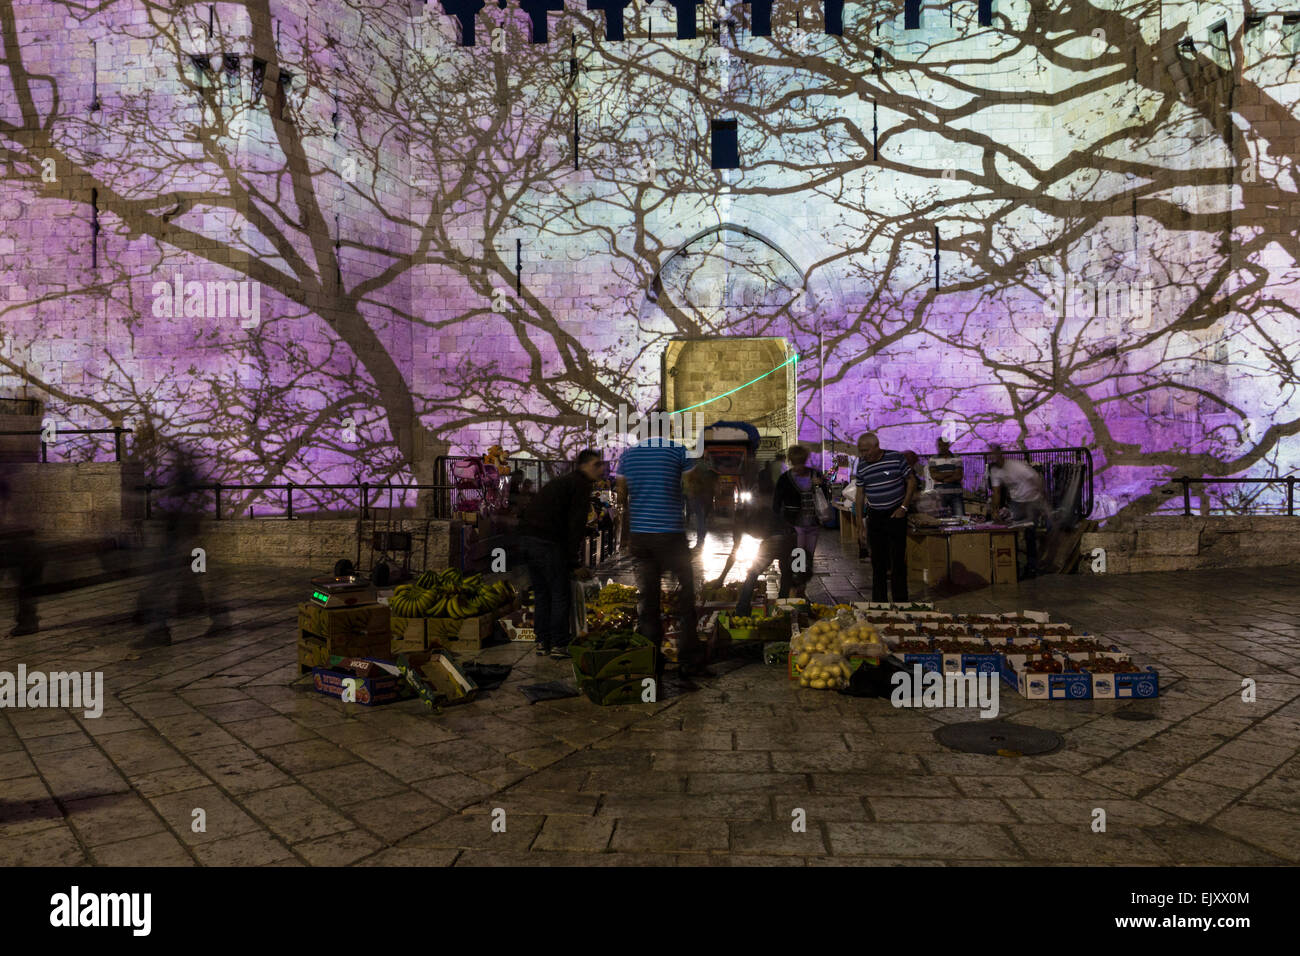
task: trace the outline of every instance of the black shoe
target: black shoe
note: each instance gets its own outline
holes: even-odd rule
[[[535,646],[535,654],[539,657],[546,657],[550,652],[550,648],[545,644],[538,642]]]
[[[38,633],[39,629],[38,624],[16,624],[8,633],[7,637],[18,637]]]

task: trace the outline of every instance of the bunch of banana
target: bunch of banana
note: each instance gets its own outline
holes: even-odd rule
[[[400,585],[389,600],[389,606],[393,615],[399,617],[447,617],[455,619],[475,616],[495,609],[513,600],[513,590],[507,582],[500,581],[484,586],[481,573],[464,577],[453,568],[438,573],[427,571],[414,582]]]

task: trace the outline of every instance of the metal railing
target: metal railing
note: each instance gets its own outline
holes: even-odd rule
[[[390,482],[319,483],[274,482],[270,483],[199,483],[183,485],[162,485],[151,483],[135,487],[145,493],[145,518],[153,518],[153,492],[175,489],[187,495],[199,492],[214,492],[215,520],[225,520],[222,504],[222,492],[259,491],[285,491],[285,518],[295,519],[293,497],[294,492],[335,491],[356,491],[361,519],[370,520],[372,508],[382,507],[377,503],[384,494],[388,494],[390,502],[399,494],[403,496],[412,491],[448,492],[452,490],[448,485],[419,483],[401,484]],[[448,499],[443,495],[436,495],[433,518],[446,519],[451,515],[440,506]]]
[[[113,428],[85,429],[56,428],[55,435],[77,435],[114,434],[114,443],[115,461],[120,462],[123,454],[122,435],[133,433],[133,429],[121,427],[111,427]],[[13,436],[41,436],[46,433],[42,428],[34,430],[8,430],[0,431],[0,437]],[[55,442],[41,441],[41,463],[48,463],[48,447]]]
[[[1080,518],[1087,518],[1094,508],[1094,469],[1090,450],[1085,447],[1039,449],[1003,449],[1004,458],[1025,460],[1042,475],[1045,493],[1052,508],[1057,509],[1064,507],[1068,499],[1077,497],[1074,503],[1074,513]],[[953,452],[953,456],[963,460],[963,486],[966,490],[992,494],[988,474],[990,453]],[[1077,490],[1070,487],[1077,477]]]
[[[536,492],[547,482],[572,470],[573,462],[563,459],[507,458],[511,472],[494,478],[483,477],[476,480],[458,479],[455,474],[455,465],[477,466],[476,470],[483,471],[483,458],[476,456],[441,456],[435,460],[435,473],[447,488],[447,493],[439,503],[439,508],[448,514],[464,510],[502,510],[509,505],[509,490],[511,482],[517,475],[532,482],[532,491]]]
[[[1181,476],[1171,479],[1171,483],[1182,485],[1183,509],[1183,516],[1193,516],[1191,496],[1191,488],[1192,484],[1207,485],[1249,485],[1256,484],[1271,485],[1284,484],[1286,488],[1286,516],[1295,516],[1295,487],[1300,478],[1293,476],[1286,476],[1270,478],[1232,478],[1210,477],[1195,478],[1188,476]],[[1174,489],[1166,489],[1165,494],[1171,496],[1176,493]]]

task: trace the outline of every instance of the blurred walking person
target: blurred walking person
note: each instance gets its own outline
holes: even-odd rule
[[[43,561],[34,526],[13,503],[16,487],[14,470],[0,463],[0,575],[7,571],[11,572],[16,591],[15,625],[6,636],[17,637],[38,633],[39,619],[37,611],[37,591],[42,579]]]
[[[813,574],[813,562],[821,526],[815,501],[818,490],[825,494],[826,482],[822,473],[808,466],[809,450],[800,444],[788,448],[787,457],[789,469],[782,474],[776,484],[772,509],[778,512],[795,537],[794,549],[801,554],[803,569],[794,572],[792,597],[806,597],[806,587]]]

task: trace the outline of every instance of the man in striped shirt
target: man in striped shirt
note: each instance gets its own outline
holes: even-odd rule
[[[901,452],[881,449],[876,434],[868,431],[858,438],[859,458],[855,474],[858,491],[855,501],[855,513],[863,525],[863,535],[867,537],[873,572],[872,601],[888,602],[891,578],[893,601],[899,603],[908,601],[906,549],[907,539],[907,516],[917,485],[915,473]]]
[[[638,594],[638,631],[661,647],[664,636],[661,613],[661,589],[664,572],[673,574],[679,584],[676,612],[681,630],[678,645],[679,668],[683,676],[707,674],[698,637],[694,577],[683,517],[682,477],[689,464],[685,446],[667,439],[668,428],[660,429],[664,437],[648,437],[627,448],[619,458],[618,490],[629,512],[629,548],[636,564]],[[656,413],[655,420],[665,422],[663,413]]]

